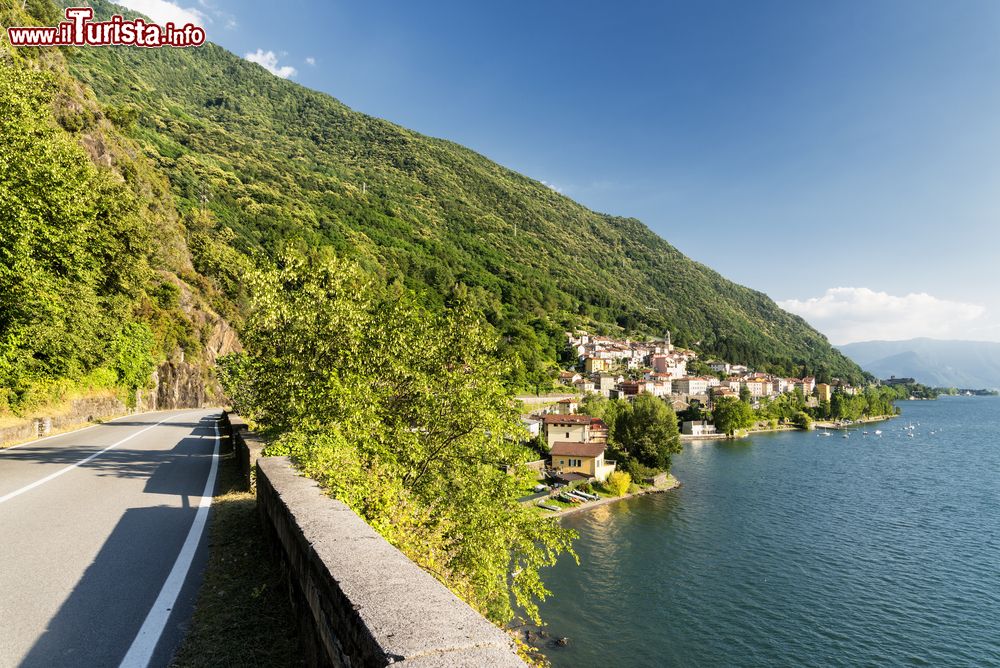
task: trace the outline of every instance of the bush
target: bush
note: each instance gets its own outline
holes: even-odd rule
[[[163,281],[150,290],[150,296],[161,309],[170,309],[178,307],[180,303],[180,290],[173,282]]]
[[[798,427],[802,429],[810,429],[813,423],[813,419],[809,415],[803,411],[799,411],[796,415],[793,420],[794,424]]]
[[[127,130],[132,128],[135,124],[138,118],[139,111],[137,107],[126,104],[120,105],[112,105],[105,108],[104,113],[105,117],[118,128]]]
[[[607,487],[612,494],[619,497],[623,496],[630,490],[632,479],[629,473],[622,471],[614,471],[608,478],[607,483]]]
[[[113,343],[114,360],[115,370],[118,375],[119,384],[129,392],[128,404],[133,407],[135,399],[134,395],[136,390],[144,387],[150,382],[150,378],[154,368],[154,360],[151,352],[155,342],[152,332],[147,325],[139,323],[132,323],[125,326],[119,333]]]
[[[519,442],[524,429],[502,380],[504,369],[495,358],[497,341],[473,310],[461,304],[444,311],[430,311],[408,292],[378,285],[350,263],[288,255],[279,269],[255,272],[246,277],[252,297],[251,314],[240,336],[247,352],[221,359],[221,378],[235,409],[277,435],[267,453],[290,455],[306,474],[320,481],[331,495],[343,501],[407,556],[432,573],[483,614],[500,625],[512,620],[516,608],[537,621],[537,600],[548,595],[538,572],[569,548],[574,534],[517,503],[527,477],[507,475],[506,466],[524,463],[529,455]]]

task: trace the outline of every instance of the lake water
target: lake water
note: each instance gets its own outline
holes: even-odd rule
[[[674,460],[674,471],[684,486],[676,491],[632,499],[567,518],[564,523],[578,531],[579,567],[566,558],[546,575],[554,596],[541,607],[551,635],[569,637],[569,646],[544,648],[554,666],[592,667],[633,666],[1000,666],[1000,399],[976,397],[902,403],[903,417],[863,428],[884,430],[881,438],[852,431],[849,439],[799,432],[763,435],[740,441],[693,444]],[[915,427],[912,439],[901,429],[912,422]]]

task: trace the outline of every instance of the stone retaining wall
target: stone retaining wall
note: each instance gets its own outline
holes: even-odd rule
[[[307,665],[338,668],[381,667],[391,665],[415,668],[499,667],[525,668],[509,636],[489,622],[385,540],[344,504],[327,496],[314,480],[300,476],[286,457],[261,457],[253,450],[260,441],[237,415],[226,415],[242,466],[255,460],[257,502],[265,537],[287,578],[289,594],[298,617]]]
[[[53,432],[82,426],[89,422],[124,415],[129,412],[127,408],[116,396],[98,396],[72,400],[68,410],[58,415],[42,415],[25,418],[17,424],[0,430],[0,447],[49,435]]]
[[[249,429],[248,425],[239,415],[227,411],[223,415],[223,431],[231,435],[233,449],[247,488],[251,490],[255,489],[256,463],[266,445],[265,441]]]

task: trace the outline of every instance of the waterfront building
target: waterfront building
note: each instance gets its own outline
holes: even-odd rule
[[[616,469],[616,461],[604,459],[606,447],[603,443],[568,442],[558,441],[553,444],[550,451],[551,467],[562,475],[575,474],[603,481]]]
[[[568,415],[550,414],[543,417],[543,424],[546,443],[550,449],[555,442],[559,441],[586,442],[590,441],[591,416],[583,415]]]

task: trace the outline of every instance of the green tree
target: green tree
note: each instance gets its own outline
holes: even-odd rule
[[[119,384],[128,391],[128,404],[134,407],[136,391],[150,383],[150,378],[155,365],[152,351],[155,343],[152,331],[147,325],[140,323],[130,323],[120,331],[113,344],[115,370],[118,375]]]
[[[707,420],[709,416],[708,412],[699,400],[692,400],[685,409],[682,410],[677,416],[679,422]]]
[[[514,616],[513,604],[537,619],[536,601],[547,594],[538,569],[554,564],[558,554],[569,549],[573,532],[535,516],[517,502],[527,471],[520,466],[518,475],[506,475],[504,467],[527,462],[528,450],[519,445],[525,435],[504,380],[505,369],[497,362],[495,334],[467,307],[460,303],[445,311],[430,310],[406,290],[386,289],[349,262],[329,258],[288,255],[277,269],[259,271],[248,277],[252,308],[242,335],[246,353],[224,359],[222,379],[236,409],[268,430],[275,442],[267,452],[287,454],[335,497],[345,502],[391,542],[496,623],[504,624]]]
[[[584,396],[579,405],[579,413],[590,416],[603,419],[611,403],[609,399],[600,394],[591,392]]]
[[[754,422],[754,412],[748,404],[733,397],[721,397],[715,401],[712,416],[717,430],[732,437],[737,431],[750,428]]]
[[[803,411],[799,411],[793,419],[794,424],[801,429],[807,429],[811,428],[813,421],[809,414]]]
[[[648,394],[642,393],[630,402],[622,402],[613,420],[614,426],[609,428],[613,447],[626,458],[642,467],[665,471],[669,470],[671,465],[671,455],[681,452],[681,446],[676,415],[670,406],[661,399]]]
[[[51,397],[38,396],[35,390],[57,380],[78,380],[100,368],[116,368],[123,382],[132,389],[139,381],[134,375],[144,368],[148,350],[127,345],[122,340],[140,332],[131,328],[135,303],[149,274],[142,246],[148,240],[131,193],[106,171],[97,169],[74,138],[55,124],[51,105],[57,89],[54,77],[44,69],[19,62],[9,54],[0,57],[0,326],[0,385],[15,411]],[[123,358],[123,350],[135,351],[141,358],[131,360]]]

